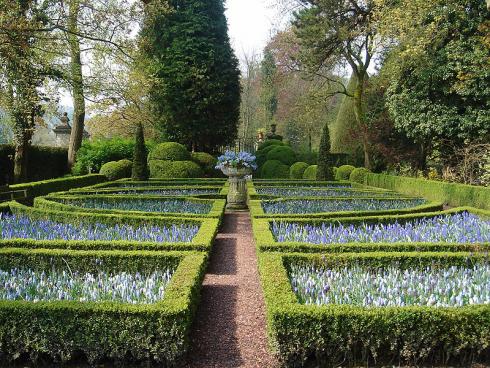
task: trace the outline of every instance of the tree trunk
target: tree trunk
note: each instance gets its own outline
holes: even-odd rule
[[[15,147],[14,166],[14,183],[21,183],[27,181],[28,152],[30,144],[28,136],[24,134],[21,139],[21,141],[17,143]]]
[[[363,104],[364,92],[364,88],[365,72],[362,76],[358,76],[357,80],[357,84],[354,93],[354,112],[356,120],[358,126],[361,131],[362,137],[362,144],[364,155],[364,165],[366,169],[371,169],[371,161],[369,149],[369,141],[366,126],[365,114]]]
[[[68,168],[71,169],[75,162],[76,154],[82,143],[84,129],[85,111],[84,84],[83,78],[79,38],[76,34],[78,33],[78,27],[77,23],[80,7],[80,0],[70,0],[69,7],[68,30],[69,31],[68,38],[70,49],[70,77],[72,86],[74,113],[73,115],[72,128],[68,150]]]

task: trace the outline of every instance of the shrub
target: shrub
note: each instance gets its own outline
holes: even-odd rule
[[[351,172],[355,169],[355,167],[350,165],[341,165],[337,170],[335,179],[338,180],[349,180]]]
[[[295,162],[290,168],[290,178],[293,179],[303,179],[303,175],[305,171],[309,166],[306,162]]]
[[[267,160],[267,152],[260,150],[255,153],[256,158],[256,162],[259,168],[263,166],[263,165]]]
[[[267,160],[264,164],[261,170],[261,178],[267,179],[284,178],[289,178],[289,167],[280,161],[276,160]]]
[[[132,174],[131,176],[133,180],[144,181],[149,178],[149,170],[147,162],[147,158],[148,152],[146,148],[145,143],[143,128],[142,124],[140,123],[137,128],[135,136],[135,146],[133,155],[133,159]]]
[[[132,169],[132,162],[126,159],[121,160],[109,162],[104,164],[100,170],[100,174],[104,175],[107,179],[111,181],[130,177]]]
[[[93,141],[84,140],[81,147],[78,151],[76,157],[76,162],[72,169],[72,173],[75,175],[81,175],[93,172],[99,172],[103,164],[113,161],[118,161],[124,159],[132,160],[135,145],[135,141],[132,139],[112,138],[114,139],[104,139]]]
[[[303,162],[305,162],[311,165],[317,164],[318,158],[318,152],[314,151],[310,152],[301,152],[301,151],[297,153],[297,157],[298,161]]]
[[[285,143],[279,140],[270,139],[265,141],[258,146],[258,150],[262,150],[266,148],[267,147],[274,145],[278,145],[281,146],[285,145]]]
[[[186,147],[181,144],[174,142],[166,142],[157,145],[150,153],[148,160],[154,160],[177,161],[188,161],[192,158]]]
[[[329,180],[333,180],[333,173],[331,168],[332,164],[331,160],[330,151],[331,144],[330,143],[330,137],[328,123],[324,127],[320,143],[319,150],[318,162],[317,177],[316,179],[322,181]]]
[[[353,170],[352,171],[349,178],[350,181],[355,182],[362,184],[364,184],[367,174],[370,173],[370,170],[365,168],[357,168]]]
[[[156,160],[152,160],[149,162],[150,170],[150,176],[153,178],[196,178],[202,176],[202,171],[200,167],[195,162],[189,161],[178,161]]]
[[[283,163],[284,164],[289,166],[296,162],[296,154],[292,148],[288,146],[279,146],[275,147],[267,153],[267,160],[277,160]]]
[[[332,167],[332,170],[334,178],[336,177],[338,169],[338,167]]]
[[[311,165],[304,171],[303,175],[303,179],[310,180],[316,180],[317,172],[317,165]]]
[[[196,163],[201,167],[203,171],[206,176],[212,176],[214,175],[218,172],[215,168],[217,161],[215,157],[208,153],[202,152],[193,152],[192,154],[191,152],[191,157],[192,161]]]

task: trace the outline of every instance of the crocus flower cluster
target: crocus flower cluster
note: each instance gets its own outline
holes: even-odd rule
[[[344,304],[367,307],[404,306],[422,306],[449,307],[482,304],[490,304],[490,264],[478,264],[470,268],[453,266],[445,267],[430,266],[403,270],[395,266],[391,266],[380,269],[369,269],[358,265],[336,269],[325,269],[302,265],[292,265],[289,274],[292,287],[301,303],[318,305],[333,304]]]
[[[344,243],[354,242],[373,243],[384,242],[388,243],[401,242],[437,242],[460,243],[477,243],[490,242],[490,221],[486,221],[467,212],[447,215],[419,219],[405,223],[379,224],[366,224],[356,225],[324,223],[317,225],[282,222],[273,222],[271,228],[273,234],[278,242],[285,242],[292,241],[319,244]]]
[[[128,200],[129,199],[107,198],[95,198],[86,196],[88,197],[81,199],[77,198],[71,199],[54,199],[55,201],[74,206],[86,208],[134,211],[173,213],[206,214],[210,212],[212,205],[209,203],[201,203],[189,201],[182,199],[140,199],[136,198]]]
[[[284,197],[362,197],[392,197],[398,194],[397,193],[378,191],[368,191],[370,192],[356,190],[334,189],[330,187],[329,189],[318,187],[319,188],[301,187],[257,187],[256,192],[261,195],[270,195]]]
[[[168,189],[146,190],[130,190],[117,192],[116,194],[124,195],[127,194],[145,195],[178,196],[187,196],[198,195],[217,194],[220,192],[220,188],[210,189],[212,188],[205,189],[194,188],[190,189]],[[103,192],[98,194],[104,194]]]
[[[0,300],[21,300],[33,302],[67,300],[85,302],[102,302],[106,301],[135,304],[148,304],[157,302],[163,299],[166,288],[174,272],[172,269],[162,270],[147,274],[121,272],[117,273],[110,273],[100,272],[96,274],[54,270],[41,272],[28,269],[19,269],[15,268],[10,270],[0,270]]]
[[[238,153],[231,151],[226,151],[223,155],[218,157],[217,164],[215,168],[220,169],[227,167],[236,168],[250,168],[254,170],[257,169],[256,157],[248,152],[242,151]]]
[[[337,200],[333,199],[321,200],[296,200],[272,201],[262,201],[262,206],[265,213],[276,214],[299,214],[348,211],[376,211],[408,208],[418,206],[427,202],[423,199],[402,199],[398,200],[386,199],[345,199]]]
[[[0,214],[0,231],[1,239],[12,239],[16,238],[42,240],[82,240],[105,241],[115,241],[119,240],[145,242],[191,242],[199,230],[199,226],[190,224],[176,224],[169,226],[164,226],[142,225],[137,227],[124,224],[120,224],[112,226],[98,223],[85,223],[75,224],[59,223],[49,220],[35,220],[22,216]]]

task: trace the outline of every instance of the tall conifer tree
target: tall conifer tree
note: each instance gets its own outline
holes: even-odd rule
[[[157,125],[165,138],[179,142],[193,149],[203,151],[214,151],[218,146],[233,142],[237,135],[240,103],[240,75],[237,59],[230,45],[227,23],[224,13],[223,0],[168,0],[172,10],[168,14],[149,13],[142,32],[143,50],[154,78],[154,85],[150,92],[150,99],[157,121]]]
[[[319,150],[318,161],[317,176],[317,180],[333,180],[333,173],[331,165],[330,147],[331,147],[329,127],[327,122],[324,127],[320,143]]]

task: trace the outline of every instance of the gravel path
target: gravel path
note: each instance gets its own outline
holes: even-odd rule
[[[225,215],[223,227],[216,239],[202,290],[202,296],[193,328],[191,346],[187,368],[230,368],[234,367],[257,368],[261,367],[273,368],[279,365],[268,351],[266,332],[265,307],[257,269],[257,260],[249,213],[239,212],[230,212]]]

